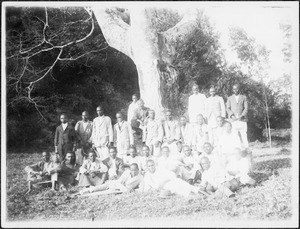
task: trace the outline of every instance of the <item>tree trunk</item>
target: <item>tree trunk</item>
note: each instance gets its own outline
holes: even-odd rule
[[[140,93],[141,97],[144,101],[147,107],[154,109],[158,118],[163,118],[163,112],[164,108],[171,108],[175,114],[178,110],[179,91],[178,78],[178,73],[172,65],[173,57],[175,54],[175,45],[178,40],[182,42],[193,29],[195,25],[197,14],[193,14],[189,12],[188,16],[183,18],[176,26],[160,34],[156,34],[151,26],[150,9],[135,7],[130,10],[130,25],[122,20],[122,13],[116,9],[102,9],[94,6],[93,10],[96,18],[99,24],[103,34],[108,44],[130,57],[135,63],[138,73]]]

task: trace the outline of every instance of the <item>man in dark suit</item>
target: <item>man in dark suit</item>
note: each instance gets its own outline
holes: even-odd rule
[[[110,157],[106,158],[103,162],[108,168],[108,172],[109,180],[115,180],[119,178],[122,174],[124,171],[124,164],[122,159],[118,157],[117,156],[117,148],[115,147],[110,147],[109,150]]]
[[[55,151],[60,157],[60,161],[63,161],[67,152],[71,151],[75,151],[76,143],[76,133],[74,127],[70,124],[68,123],[68,119],[66,115],[62,114],[60,117],[61,125],[56,128],[55,137],[54,141]]]
[[[246,96],[240,94],[240,88],[238,84],[234,84],[233,87],[233,92],[234,94],[228,98],[226,106],[228,115],[228,118],[230,118],[232,122],[233,129],[235,129],[240,135],[242,143],[245,148],[248,148],[247,129],[247,123],[248,119],[247,118],[248,108],[248,104]]]

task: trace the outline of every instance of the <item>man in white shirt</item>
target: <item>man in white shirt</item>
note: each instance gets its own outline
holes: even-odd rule
[[[187,145],[191,147],[193,142],[193,136],[194,132],[193,127],[190,123],[188,123],[185,116],[181,116],[180,121],[180,140],[183,145]]]
[[[192,89],[193,93],[189,98],[188,104],[189,122],[191,123],[195,123],[196,121],[196,117],[198,114],[202,114],[204,118],[206,114],[206,97],[204,94],[200,93],[199,94],[199,89],[198,85],[193,85]]]
[[[211,164],[208,158],[204,156],[201,160],[200,164],[203,170],[201,178],[200,188],[204,191],[205,191],[211,194],[217,191],[221,194],[223,194],[227,196],[228,197],[233,197],[234,193],[232,192],[228,186],[228,183],[226,183],[225,175],[225,171],[222,170],[217,167],[213,166],[211,166]]]
[[[179,166],[180,163],[178,159],[177,155],[170,155],[170,151],[169,147],[165,146],[161,148],[162,154],[157,160],[157,164],[158,168],[165,169],[173,172],[177,175],[179,175],[180,171]]]
[[[250,171],[250,165],[249,161],[246,157],[242,157],[242,152],[240,148],[235,148],[234,153],[234,157],[233,157],[229,160],[227,165],[226,168],[226,179],[227,181],[231,181],[232,179],[236,179],[239,183],[244,184],[245,184],[255,185],[255,180],[252,179],[248,174]]]
[[[129,167],[131,164],[135,163],[137,164],[140,171],[142,170],[142,160],[140,155],[139,157],[135,146],[130,146],[129,151],[129,155],[125,157],[124,158],[124,165],[125,167]]]
[[[192,143],[194,150],[196,150],[200,152],[203,152],[203,144],[209,140],[208,129],[207,123],[206,125],[202,114],[198,114],[196,118],[196,123],[194,123],[193,127],[194,131],[193,136],[193,143]]]
[[[176,152],[177,152],[177,142],[179,141],[180,137],[180,127],[178,121],[174,120],[172,116],[172,114],[170,110],[166,110],[165,115],[166,119],[162,124],[164,130],[164,134],[162,147],[165,146],[169,147],[171,153]]]
[[[142,148],[142,154],[140,160],[141,158],[141,165],[142,169],[141,170],[141,174],[144,175],[144,174],[147,170],[147,161],[151,159],[152,161],[153,159],[156,165],[157,163],[156,157],[151,156],[150,153],[150,148],[146,145],[145,144]]]
[[[93,121],[93,127],[91,139],[94,147],[96,148],[97,152],[97,156],[102,160],[106,159],[109,155],[108,150],[108,145],[113,146],[113,132],[112,125],[110,117],[104,115],[104,110],[102,106],[98,106],[96,110],[98,115]]]
[[[134,111],[138,108],[138,102],[137,104],[138,98],[136,94],[133,94],[132,97],[132,102],[129,106],[127,116],[127,120],[131,125],[131,121],[134,115]]]
[[[119,112],[116,114],[117,122],[114,126],[114,141],[118,151],[118,156],[122,159],[127,155],[129,147],[134,144],[134,141],[133,134],[131,126],[128,122],[124,121],[122,113]]]
[[[212,129],[216,127],[217,126],[216,119],[219,116],[225,118],[226,113],[225,106],[223,98],[217,95],[216,96],[216,91],[215,87],[211,87],[209,92],[211,97],[207,98],[206,108],[206,112],[207,122],[209,129]]]
[[[222,136],[224,129],[223,124],[224,126],[224,117],[220,116],[219,115],[216,119],[217,126],[212,129],[209,130],[209,140],[213,147],[217,147],[219,141],[221,136]]]
[[[145,142],[145,144],[149,146],[150,150],[150,154],[156,157],[159,157],[160,155],[160,149],[163,138],[163,128],[161,122],[157,120],[155,120],[155,111],[153,110],[149,110],[149,115],[143,136],[143,142]]]

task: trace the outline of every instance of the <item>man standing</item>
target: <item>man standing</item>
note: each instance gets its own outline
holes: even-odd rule
[[[75,152],[76,154],[76,160],[78,164],[82,165],[84,159],[87,158],[87,151],[90,147],[89,141],[92,133],[92,122],[88,120],[89,115],[87,111],[84,111],[82,114],[82,120],[77,122],[75,126],[75,130],[79,141],[78,147],[80,150]]]
[[[110,117],[104,115],[104,110],[102,106],[98,106],[96,110],[98,115],[93,121],[93,126],[91,139],[93,144],[97,151],[97,156],[101,159],[99,160],[103,160],[109,156],[108,148],[109,144],[109,142],[112,147],[113,145],[113,131]]]
[[[193,140],[193,134],[194,132],[193,127],[189,122],[188,124],[185,116],[182,116],[180,119],[180,140],[183,145],[185,145],[192,146]]]
[[[133,94],[132,97],[132,102],[129,106],[127,116],[127,121],[130,123],[133,117],[134,113],[134,112],[138,107],[138,102],[137,104],[138,98],[136,94]]]
[[[217,126],[216,119],[219,115],[220,116],[225,118],[226,113],[225,108],[225,106],[223,98],[217,95],[216,96],[216,91],[215,87],[211,87],[209,92],[211,97],[207,98],[206,109],[206,115],[208,123],[208,127],[210,130]]]
[[[74,128],[71,124],[68,123],[68,119],[66,114],[61,114],[60,118],[61,124],[61,125],[56,128],[54,143],[55,149],[55,153],[59,154],[60,158],[60,161],[63,161],[67,152],[70,151],[75,151],[76,145],[76,134]]]
[[[188,108],[189,117],[189,121],[191,124],[196,122],[196,117],[198,114],[202,114],[203,116],[203,118],[206,114],[206,106],[205,108],[206,100],[206,96],[203,94],[199,93],[199,88],[197,84],[193,85],[192,90],[193,94],[189,97]]]
[[[131,120],[131,124],[132,128],[135,132],[137,134],[141,136],[141,135],[144,130],[147,120],[148,116],[149,108],[148,108],[144,106],[144,102],[141,98],[137,103],[138,107],[139,108],[135,109],[133,116]]]
[[[143,136],[143,142],[145,142],[145,144],[149,146],[150,150],[150,154],[156,157],[158,157],[160,154],[160,149],[163,138],[163,128],[160,122],[155,120],[155,112],[154,110],[150,110],[149,112],[149,116],[145,129]]]
[[[162,124],[164,131],[164,135],[162,148],[164,146],[168,146],[172,154],[173,153],[177,152],[177,142],[179,141],[180,137],[180,129],[179,124],[175,119],[174,121],[170,110],[167,110],[165,114],[166,115],[166,119]]]
[[[133,136],[131,125],[127,122],[123,120],[123,115],[119,112],[116,114],[117,122],[114,126],[114,141],[116,144],[116,146],[118,151],[118,155],[122,160],[127,155],[130,145],[133,145],[134,141]]]
[[[249,147],[248,146],[247,131],[247,120],[248,104],[246,96],[240,94],[240,88],[238,84],[234,84],[233,87],[233,92],[234,94],[228,98],[227,103],[227,110],[228,116],[232,121],[233,129],[240,133],[242,143],[245,148]]]

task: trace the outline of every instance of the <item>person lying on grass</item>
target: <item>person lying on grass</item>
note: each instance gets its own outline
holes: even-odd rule
[[[43,152],[42,155],[42,160],[39,162],[35,164],[24,167],[27,174],[28,188],[27,194],[28,193],[31,191],[32,187],[32,185],[38,183],[38,182],[51,181],[51,171],[52,163],[50,159],[50,153],[48,152]],[[54,180],[52,183],[52,189],[54,189]]]
[[[82,190],[78,193],[71,196],[73,197],[77,195],[81,195],[94,192],[99,192],[108,190],[112,191],[107,193],[122,192],[130,192],[138,188],[143,180],[143,176],[140,174],[138,166],[136,163],[134,163],[130,165],[130,169],[125,171],[124,172],[119,179],[115,180],[109,180],[104,184],[95,186],[95,187],[86,188]]]
[[[81,187],[85,187],[94,186],[102,184],[106,181],[107,177],[107,173],[108,169],[106,165],[96,157],[96,153],[93,151],[89,151],[88,154],[88,159],[85,160],[79,170],[79,179],[78,186]]]
[[[216,192],[216,194],[225,195],[228,197],[234,197],[234,195],[233,191],[237,189],[234,182],[226,182],[225,177],[225,172],[217,166],[215,165],[211,166],[210,160],[206,157],[203,157],[200,162],[200,164],[203,169],[203,171],[201,177],[200,189],[207,192],[207,193],[212,194]]]
[[[250,170],[250,163],[248,159],[249,158],[243,157],[243,153],[241,149],[239,148],[235,148],[234,153],[234,157],[230,158],[226,167],[226,180],[228,181],[232,181],[230,180],[234,179],[238,182],[239,186],[243,185],[248,184],[252,186],[256,183],[252,178],[248,176],[248,174]]]
[[[191,185],[181,179],[176,177],[175,173],[162,168],[156,168],[156,166],[153,160],[148,160],[147,164],[148,170],[145,175],[143,184],[141,186],[142,190],[146,192],[149,191],[153,190],[157,190],[162,192],[166,191],[170,193],[171,194],[175,194],[173,193],[187,197],[191,194],[196,194],[201,193],[205,195],[209,195],[207,193],[201,190],[197,187]]]
[[[124,164],[122,159],[118,157],[117,156],[118,152],[116,147],[110,147],[109,150],[110,157],[107,158],[102,162],[106,165],[108,169],[108,179],[111,180],[115,180],[117,179],[121,176],[124,171]]]
[[[72,185],[76,185],[77,181],[78,172],[79,172],[80,165],[76,164],[75,161],[76,163],[75,153],[71,151],[68,151],[63,162],[62,162],[57,170],[58,174],[57,182],[58,184],[59,190],[66,191],[69,186]]]

